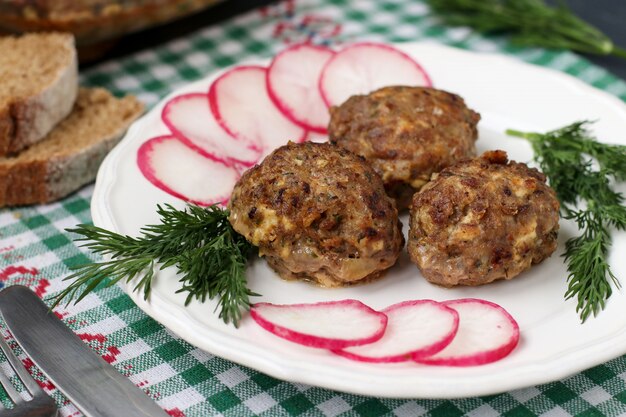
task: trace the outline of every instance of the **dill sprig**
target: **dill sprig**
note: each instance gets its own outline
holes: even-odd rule
[[[614,55],[626,59],[626,50],[618,47],[601,31],[574,15],[562,1],[558,7],[551,7],[542,0],[428,0],[430,7],[445,23],[456,26],[467,26],[486,33],[511,35],[513,43],[525,46],[535,46],[558,49],[566,49],[589,54]]]
[[[606,300],[612,295],[612,284],[616,287],[620,286],[607,261],[608,251],[611,245],[610,227],[626,231],[626,208],[623,195],[612,188],[612,180],[621,181],[626,180],[626,146],[605,144],[596,141],[587,128],[590,122],[580,121],[559,129],[545,133],[526,133],[507,129],[507,134],[527,139],[530,143],[535,154],[535,159],[555,190],[560,201],[563,218],[574,220],[583,234],[567,240],[564,255],[568,272],[568,288],[565,295],[566,299],[577,297],[577,310],[583,322],[592,314],[595,316],[604,308]]]
[[[76,242],[85,242],[82,246],[110,259],[76,266],[74,273],[63,280],[73,281],[56,298],[54,306],[66,298],[68,304],[73,300],[77,303],[93,290],[108,279],[106,286],[111,286],[123,279],[129,282],[138,277],[133,291],[142,290],[146,299],[150,296],[152,278],[159,263],[159,269],[175,266],[180,276],[181,288],[176,292],[187,292],[186,305],[195,298],[201,301],[218,297],[219,317],[227,323],[231,322],[237,327],[243,312],[250,307],[250,297],[258,295],[248,289],[245,272],[248,259],[257,249],[234,231],[228,220],[229,211],[215,206],[204,208],[189,205],[186,210],[179,210],[169,205],[158,206],[157,210],[161,223],[142,227],[140,237],[125,236],[95,226],[82,224],[66,231],[80,235]]]

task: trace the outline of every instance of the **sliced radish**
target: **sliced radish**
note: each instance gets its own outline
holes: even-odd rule
[[[444,305],[457,311],[460,319],[457,334],[451,343],[441,351],[429,357],[414,357],[416,361],[425,364],[455,366],[469,366],[480,365],[493,362],[505,357],[515,348],[519,340],[519,326],[510,314],[499,305],[485,300],[475,299],[460,299],[443,303]]]
[[[325,64],[336,53],[330,49],[310,44],[299,44],[285,50],[275,56],[267,71],[267,87],[269,95],[276,106],[294,123],[306,129],[321,133],[326,133],[329,120],[329,112],[318,87],[320,76]]]
[[[247,143],[257,143],[261,145],[263,157],[289,141],[300,142],[305,140],[306,131],[292,122],[282,114],[270,99],[266,86],[266,68],[259,66],[238,66],[227,71],[214,81],[209,90],[209,101],[211,109],[217,121],[229,134]]]
[[[177,96],[170,100],[164,107],[162,113],[162,120],[174,136],[190,147],[211,159],[229,164],[233,161],[248,166],[254,165],[259,159],[261,150],[258,144],[237,140],[222,129],[211,112],[207,94],[201,93],[191,93]]]
[[[386,44],[368,43],[356,43],[345,48],[334,55],[326,64],[320,77],[319,88],[325,103],[329,106],[341,104],[351,96],[359,94],[367,94],[382,87],[402,85],[415,86],[432,86],[430,78],[418,63],[406,54]]]
[[[209,205],[217,203],[226,203],[235,184],[239,177],[237,170],[203,156],[182,143],[176,138],[172,136],[160,136],[147,141],[140,146],[137,153],[137,164],[143,175],[154,185],[164,191],[176,197],[198,205]]]
[[[414,357],[420,357],[429,356],[438,352],[447,346],[453,340],[458,328],[459,316],[456,311],[432,300],[416,300],[402,302],[391,306],[381,311],[388,317],[388,324],[383,337],[377,341],[367,345],[351,347],[333,352],[337,354],[353,360],[365,362],[399,362],[408,360]]]
[[[266,330],[280,337],[305,346],[335,350],[374,342],[382,337],[387,323],[387,316],[374,310],[357,300],[342,300],[307,304],[276,305],[269,303],[256,303],[250,310],[251,316],[258,324]]]

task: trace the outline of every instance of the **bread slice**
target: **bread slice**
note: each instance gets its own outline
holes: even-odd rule
[[[91,89],[81,88],[72,113],[41,141],[16,156],[10,157],[0,157],[0,206],[22,205],[51,202],[65,196],[86,184],[94,180],[99,166],[106,155],[119,140],[130,125],[143,111],[143,105],[135,98],[130,96],[120,99],[114,97],[108,91],[99,88]]]
[[[77,60],[73,36],[69,34],[52,33],[30,34],[19,37],[8,36],[0,38],[0,156],[14,154],[40,140],[51,131],[53,127],[69,114],[75,101],[78,89]]]

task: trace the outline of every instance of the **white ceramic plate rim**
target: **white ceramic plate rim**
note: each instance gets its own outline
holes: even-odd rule
[[[508,368],[504,365],[489,365],[478,371],[474,368],[442,368],[434,370],[407,372],[392,365],[382,371],[365,364],[352,364],[348,366],[333,366],[325,362],[316,363],[317,358],[314,354],[309,361],[257,346],[254,341],[225,332],[209,329],[191,316],[187,310],[154,292],[149,302],[144,300],[142,295],[125,288],[131,298],[143,311],[193,345],[224,358],[284,380],[309,384],[352,393],[397,398],[453,398],[492,394],[557,380],[626,353],[626,326],[614,331],[607,330],[606,334],[593,340],[583,341],[577,346],[524,366]],[[92,201],[92,214],[95,225],[120,232],[115,211],[111,204],[116,183],[120,179],[119,164],[133,142],[147,139],[138,137],[143,126],[155,112],[160,113],[163,103],[175,95],[190,91],[205,91],[211,80],[218,76],[218,72],[174,92],[131,127],[124,139],[108,156],[99,171]],[[401,48],[409,52],[424,54],[446,54],[468,60],[477,60],[485,64],[512,68],[562,84],[567,88],[623,113],[626,121],[626,106],[618,99],[563,73],[526,64],[505,56],[473,53],[433,44],[402,44]],[[619,308],[623,314],[624,310],[621,302]]]

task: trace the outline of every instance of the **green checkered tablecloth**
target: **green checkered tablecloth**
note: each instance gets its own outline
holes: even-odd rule
[[[119,287],[96,291],[78,305],[56,309],[57,314],[90,346],[146,392],[173,416],[292,416],[439,416],[626,415],[626,358],[621,357],[561,381],[486,397],[451,400],[392,400],[345,394],[306,385],[283,382],[202,351],[181,340],[136,307]],[[482,37],[466,29],[444,27],[431,15],[427,6],[418,0],[296,0],[279,3],[250,12],[154,49],[142,51],[126,58],[104,63],[82,74],[82,84],[106,87],[117,94],[134,94],[149,106],[174,89],[217,69],[254,56],[269,57],[287,44],[309,39],[317,43],[332,43],[359,40],[408,41],[428,39],[472,50],[498,52],[513,55],[523,60],[567,72],[626,101],[626,83],[572,53],[513,47],[505,39]],[[52,296],[66,285],[61,281],[72,265],[93,259],[92,255],[74,245],[65,228],[91,221],[88,206],[93,187],[88,187],[58,203],[1,211],[0,216],[0,285],[25,284],[36,290],[40,296]],[[29,369],[60,405],[64,416],[81,415],[36,369],[4,327],[3,334]],[[2,371],[8,372],[7,363],[2,363]]]

